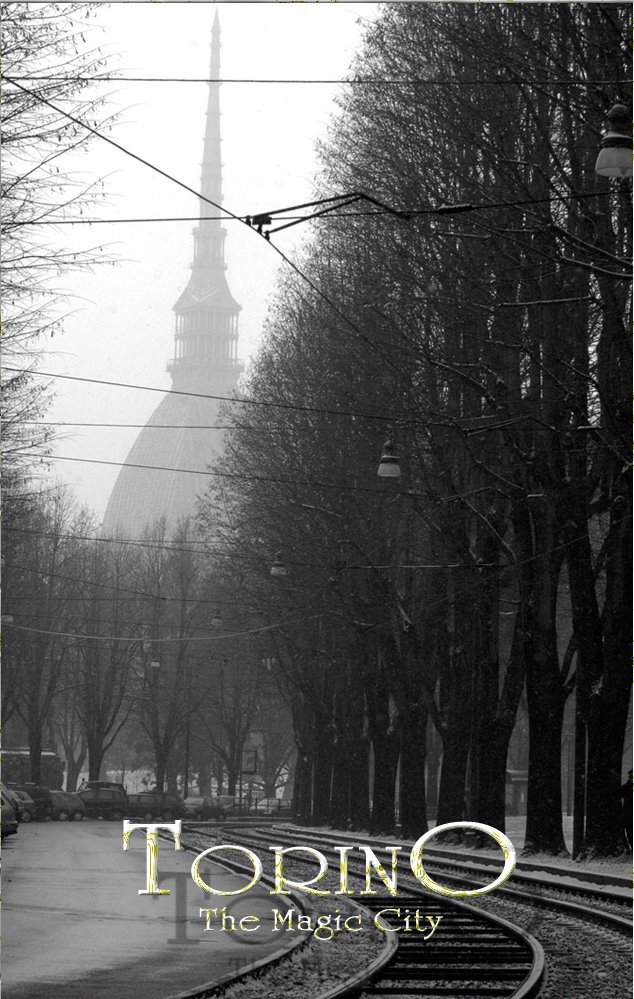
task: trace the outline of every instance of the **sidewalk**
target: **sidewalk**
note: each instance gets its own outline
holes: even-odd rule
[[[122,850],[122,823],[95,821],[79,823],[34,823],[20,826],[18,834],[3,841],[4,866],[3,945],[3,998],[12,999],[132,999],[147,995],[159,999],[219,979],[278,950],[283,941],[270,931],[272,901],[266,889],[259,886],[234,899],[203,895],[189,876],[193,856],[162,841],[159,846],[159,876],[161,888],[170,888],[170,896],[140,896],[138,890],[145,887],[146,851],[144,832],[134,832],[127,853]],[[205,921],[199,917],[199,909],[225,906],[233,916],[258,915],[261,921],[260,933],[204,932]],[[225,872],[214,874],[214,884],[228,891],[245,881]]]

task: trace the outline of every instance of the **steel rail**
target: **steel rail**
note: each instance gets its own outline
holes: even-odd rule
[[[634,931],[634,923],[630,920],[608,911],[550,895],[537,893],[526,890],[502,886],[495,889],[496,894],[527,904],[569,913],[583,919],[603,924],[621,933],[630,934]],[[602,892],[593,886],[578,886],[558,885],[554,887],[549,881],[532,877],[528,882],[534,886],[536,882],[543,888],[574,895],[585,895],[620,905],[631,904],[631,900],[609,892]],[[447,879],[465,886],[475,888],[483,886],[481,882],[448,873],[444,873]],[[477,866],[472,864],[466,865],[452,860],[445,862],[444,872],[451,867],[465,869],[472,874]],[[337,837],[327,833],[323,839],[332,845],[337,841]],[[516,870],[513,874],[513,880],[525,880]],[[292,831],[284,831],[284,835],[294,839],[297,835]],[[434,860],[445,859],[440,857],[440,851],[435,851]],[[481,867],[480,871],[488,874],[486,867]],[[265,839],[265,834],[260,832],[261,839]],[[276,829],[276,835],[282,835]]]
[[[389,952],[386,948],[379,958],[344,982],[319,995],[314,999],[349,999],[361,995],[387,995],[394,991],[387,983],[408,981],[422,983],[438,979],[444,981],[442,996],[501,997],[505,999],[533,999],[537,996],[545,974],[545,957],[540,943],[530,933],[509,921],[454,899],[434,897],[432,907],[435,913],[449,918],[444,943],[425,943],[422,952],[420,939],[400,937]],[[355,904],[370,913],[393,906],[394,895],[382,894]],[[408,894],[398,901],[401,906],[429,901],[430,895],[422,890],[408,888]],[[241,839],[258,843],[270,837],[260,829],[241,827]],[[398,995],[420,996],[419,986],[398,985]],[[457,944],[456,929],[460,932],[460,941],[466,928],[469,945],[466,952]],[[364,878],[366,873],[349,866],[350,878]],[[480,955],[480,944],[489,948],[488,960],[485,951]],[[276,828],[276,837],[284,840],[285,833]],[[396,940],[396,932],[385,937]],[[412,956],[418,961],[411,965]]]
[[[591,878],[600,877],[608,890],[603,890],[594,884],[585,884],[581,882],[577,884],[555,884],[546,878],[541,878],[533,872],[527,877],[517,867],[512,875],[514,883],[521,882],[529,886],[538,887],[572,895],[588,896],[593,899],[621,906],[632,905],[631,884],[625,878],[618,878],[619,884],[611,883],[606,875],[591,874]],[[458,859],[448,851],[424,847],[426,856],[438,863],[437,868],[446,871],[453,868],[468,875],[477,874],[490,874],[490,867],[496,864],[495,859],[485,860],[479,857],[466,861]],[[339,845],[345,842],[358,842],[360,837],[352,837],[348,834],[341,835],[325,832],[320,834],[320,839],[324,844]],[[307,832],[301,832],[291,829],[276,829],[276,835],[282,835],[297,840],[306,839]],[[526,897],[543,898],[552,898],[553,904],[561,900],[548,896],[537,895],[527,890]],[[610,887],[615,888],[627,887],[630,894],[626,895],[609,890]],[[562,869],[557,874],[562,877],[574,877],[570,873]],[[517,893],[517,889],[497,888],[496,892],[513,892]],[[266,834],[261,830],[257,830],[263,838]],[[632,928],[632,923],[625,920],[626,925]],[[478,886],[477,882],[471,881],[472,886]]]
[[[290,957],[295,951],[308,943],[309,938],[299,937],[269,955],[242,968],[236,972],[231,972],[219,979],[201,984],[183,992],[169,995],[164,999],[206,999],[223,995],[227,988],[243,978],[251,976],[255,977],[270,967],[274,967]],[[252,871],[235,861],[215,856],[213,861],[233,873],[252,875]],[[303,912],[307,911],[306,900],[295,893],[288,893],[295,903]],[[182,841],[183,850],[196,855],[200,853],[200,849]],[[263,875],[260,880],[271,887],[274,883],[270,877]],[[159,831],[159,838],[170,840],[169,836]]]

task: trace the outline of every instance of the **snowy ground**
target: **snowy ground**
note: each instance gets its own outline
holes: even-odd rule
[[[562,869],[562,873],[573,876],[594,873],[623,878],[631,879],[632,863],[631,853],[618,858],[574,861],[570,856],[553,856],[549,854],[531,854],[525,858],[533,864],[550,868],[554,867]],[[526,816],[511,816],[506,819],[506,834],[514,845],[518,855],[519,868],[522,864],[522,850],[524,845]],[[375,837],[364,831],[355,831],[354,840],[368,844],[373,840],[381,845],[403,842],[414,845],[408,841],[401,841],[397,836]],[[465,859],[479,857],[502,857],[499,848],[492,842],[491,849],[476,849],[466,846],[461,847]],[[563,816],[563,827],[566,844],[570,850],[572,843],[572,816]],[[351,836],[350,832],[328,828],[329,833],[341,833],[343,841]],[[442,849],[442,842],[432,840],[429,845],[432,849]],[[302,826],[297,828],[305,832],[313,831],[318,835],[321,830]],[[431,820],[428,826],[432,827],[436,824]],[[455,852],[456,847],[446,847]]]

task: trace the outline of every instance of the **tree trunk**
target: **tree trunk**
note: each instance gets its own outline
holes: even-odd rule
[[[100,739],[88,739],[89,780],[99,780],[104,754]]]
[[[428,814],[432,816],[436,816],[438,808],[438,790],[442,751],[442,741],[435,727],[429,725],[428,740],[427,763],[427,770],[428,778],[426,783],[427,805]]]
[[[459,724],[452,724],[450,731],[446,732],[443,741],[443,755],[439,789],[437,817],[437,825],[462,820],[465,815],[465,787],[469,746],[468,739],[464,737],[467,729]]]
[[[294,784],[293,801],[293,811],[297,822],[301,824],[308,824],[310,820],[310,769],[309,760],[303,751],[298,745]]]
[[[31,781],[36,784],[41,784],[42,770],[41,762],[42,744],[42,734],[40,724],[29,725],[29,753],[30,759]]]
[[[311,821],[316,824],[324,824],[329,821],[332,771],[333,746],[328,730],[320,724],[316,717],[314,726],[313,743],[314,748],[311,759],[312,766],[311,781]]]
[[[67,760],[66,790],[73,793],[76,789],[79,776],[85,757],[85,753],[76,759],[69,757]]]
[[[626,846],[623,834],[623,818],[620,794],[623,746],[627,723],[631,684],[629,654],[629,613],[632,597],[631,553],[632,547],[632,524],[628,498],[621,503],[613,503],[613,522],[607,550],[606,589],[603,629],[604,634],[603,673],[599,682],[591,692],[588,731],[588,761],[586,850],[596,855],[607,856],[620,853]]]
[[[159,792],[163,792],[165,783],[166,763],[166,757],[161,747],[155,745],[155,760],[156,782],[156,787]]]
[[[398,733],[377,732],[373,741],[374,771],[372,793],[372,803],[370,823],[371,834],[387,833],[393,834],[395,824],[395,793],[400,741],[400,737]]]
[[[403,720],[402,752],[400,759],[400,809],[402,836],[417,838],[428,829],[425,780],[427,712],[419,708],[415,711],[406,711]]]
[[[206,797],[210,795],[211,781],[211,774],[209,764],[201,764],[199,763],[197,772],[199,791],[201,796]]]
[[[567,852],[563,836],[562,820],[561,767],[561,733],[565,700],[559,683],[557,655],[553,634],[535,642],[535,661],[529,666],[527,680],[527,698],[529,718],[529,766],[525,852],[541,852],[559,854]]]
[[[170,763],[166,768],[166,773],[167,791],[171,793],[177,793],[178,789],[177,780],[177,771],[174,763]]]
[[[348,748],[340,749],[338,744],[333,755],[331,767],[331,780],[329,810],[329,823],[335,828],[344,829],[348,827],[350,816],[350,805],[351,763]]]
[[[526,686],[529,723],[529,763],[525,852],[541,852],[558,854],[566,852],[562,823],[561,762],[561,739],[565,698],[559,666],[556,619],[558,581],[563,558],[553,498],[545,495],[542,509],[537,509],[529,516],[533,531],[528,531],[525,521],[519,526],[526,531],[519,539],[519,551],[525,562],[521,570],[521,594],[526,593],[527,615],[531,630],[530,651],[526,664]]]
[[[351,750],[351,765],[349,771],[349,827],[353,829],[368,829],[370,824],[369,789],[369,772],[368,745],[365,740],[356,742]]]

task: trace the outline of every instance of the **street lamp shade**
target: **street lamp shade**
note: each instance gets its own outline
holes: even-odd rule
[[[400,463],[393,441],[388,438],[383,447],[383,451],[377,471],[378,477],[386,477],[397,478],[401,476]]]
[[[633,159],[632,126],[631,117],[625,105],[617,104],[612,107],[607,116],[608,129],[602,141],[595,168],[597,175],[612,177],[633,177]]]
[[[270,575],[277,578],[287,576],[287,570],[284,564],[281,560],[280,552],[278,553],[271,567],[270,571]]]

